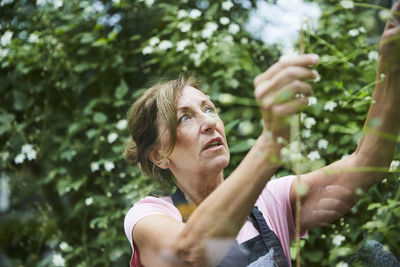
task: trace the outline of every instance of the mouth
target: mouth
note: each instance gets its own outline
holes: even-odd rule
[[[219,148],[223,146],[223,143],[222,139],[218,137],[219,138],[214,138],[212,139],[208,142],[207,142],[202,151],[209,150],[214,150]]]

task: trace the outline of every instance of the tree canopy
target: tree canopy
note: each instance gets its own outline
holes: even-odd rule
[[[293,38],[293,52],[282,42],[268,43],[270,32],[257,32],[250,21],[256,17],[262,1],[156,0],[69,0],[0,0],[0,7],[0,143],[0,262],[2,266],[126,266],[130,259],[131,248],[124,234],[123,221],[126,212],[134,202],[158,189],[153,182],[136,167],[127,165],[122,156],[122,149],[129,135],[126,129],[126,113],[131,103],[147,88],[161,79],[176,77],[181,72],[194,72],[200,80],[203,88],[217,105],[225,127],[232,156],[227,175],[236,167],[262,130],[261,117],[253,93],[253,79],[283,55],[298,51],[298,38]],[[302,114],[302,150],[300,156],[295,141],[284,151],[285,163],[277,172],[276,177],[293,174],[293,162],[302,158],[302,173],[314,170],[352,153],[362,135],[362,127],[369,106],[375,81],[379,39],[385,22],[390,16],[391,0],[348,1],[319,0],[314,2],[320,9],[316,24],[304,23],[304,52],[320,54],[321,60],[316,69],[322,78],[313,84],[314,94],[307,109]],[[302,243],[302,263],[306,266],[327,266],[339,264],[341,258],[354,252],[366,239],[376,239],[400,257],[400,161],[400,154],[396,152],[390,172],[382,183],[365,192],[359,192],[361,200],[344,218],[329,226],[311,231]],[[272,17],[259,18],[262,28],[271,23]],[[288,1],[264,1],[278,6]],[[278,36],[288,35],[283,27]],[[286,20],[288,24],[297,22]]]

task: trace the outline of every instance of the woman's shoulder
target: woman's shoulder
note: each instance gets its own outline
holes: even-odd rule
[[[125,216],[124,222],[124,226],[127,237],[131,242],[131,233],[133,228],[139,220],[151,215],[164,215],[170,217],[175,220],[182,222],[182,217],[179,211],[173,204],[171,197],[161,197],[147,196],[136,202],[127,212]]]
[[[136,216],[141,216],[146,215],[146,216],[154,214],[162,214],[173,217],[175,219],[180,219],[180,214],[178,210],[174,205],[171,197],[167,196],[159,197],[151,196],[147,196],[134,203],[132,207],[127,211],[126,217],[130,215]]]

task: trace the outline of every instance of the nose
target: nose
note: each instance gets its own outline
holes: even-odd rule
[[[217,119],[213,116],[209,116],[211,115],[204,114],[203,120],[201,126],[201,132],[204,133],[211,132],[216,129],[217,121]]]

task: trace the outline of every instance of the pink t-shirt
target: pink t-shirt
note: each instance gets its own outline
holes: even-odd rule
[[[290,187],[295,176],[287,176],[269,181],[260,195],[255,204],[262,213],[270,229],[276,234],[280,241],[286,256],[291,266],[290,257],[290,241],[295,238],[295,224],[293,219],[292,210],[290,202]],[[171,197],[163,197],[159,198],[150,196],[144,198],[135,204],[126,214],[124,223],[125,233],[132,247],[132,255],[131,266],[137,267],[141,267],[139,256],[132,240],[132,231],[136,223],[141,219],[147,216],[159,214],[168,216],[177,221],[182,223],[182,217],[179,211],[173,204]],[[250,221],[246,221],[235,239],[240,243],[245,242],[259,234]]]

